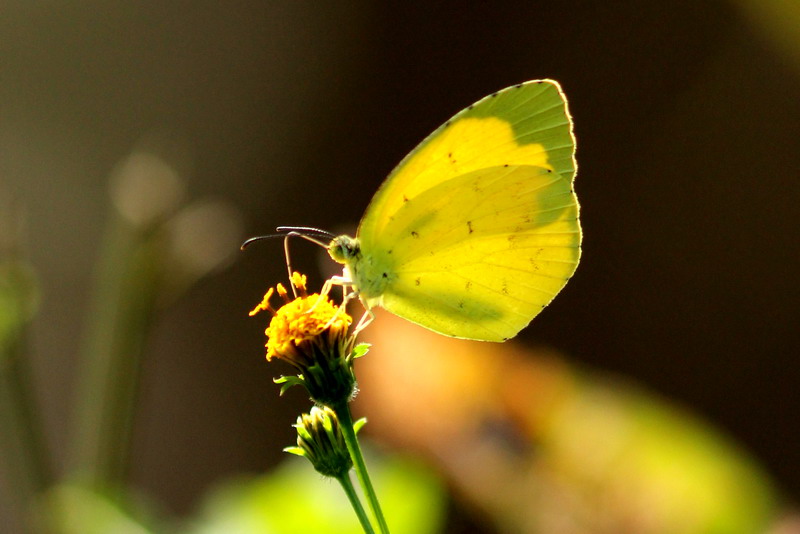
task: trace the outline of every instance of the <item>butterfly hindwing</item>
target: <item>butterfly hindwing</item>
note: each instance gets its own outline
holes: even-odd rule
[[[387,274],[378,304],[393,313],[448,335],[497,341],[512,337],[532,319],[558,292],[575,269],[579,256],[580,232],[575,227],[578,209],[576,200],[566,179],[547,169],[529,166],[490,167],[454,179],[456,187],[436,187],[407,202],[397,213],[387,229],[398,233],[385,236],[392,247],[374,249],[370,254],[374,260],[365,276],[377,278]]]

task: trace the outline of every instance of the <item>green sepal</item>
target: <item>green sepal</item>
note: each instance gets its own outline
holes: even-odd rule
[[[313,437],[306,427],[300,423],[292,425],[297,431],[299,436],[304,439],[309,441],[313,439]]]
[[[315,363],[305,369],[302,376],[304,380],[303,384],[308,391],[314,403],[320,406],[331,406],[348,401],[353,397],[356,385],[352,362],[349,357],[340,356],[335,358],[315,358]]]
[[[359,358],[367,354],[372,344],[366,343],[360,343],[353,348],[351,355],[351,359]]]
[[[286,391],[293,386],[299,385],[304,386],[305,382],[301,374],[300,376],[282,376],[278,378],[273,379],[273,382],[277,384],[283,384],[278,395],[283,396]]]
[[[355,421],[353,425],[354,431],[357,434],[362,427],[367,423],[367,418],[363,417]]]
[[[283,453],[284,452],[292,454],[299,456],[306,456],[305,451],[301,448],[296,446],[292,446],[290,447],[286,447],[283,449]]]

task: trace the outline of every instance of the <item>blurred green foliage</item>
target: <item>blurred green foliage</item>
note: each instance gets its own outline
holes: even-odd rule
[[[356,534],[363,532],[346,497],[335,480],[322,478],[311,469],[306,461],[288,457],[283,464],[263,475],[224,482],[209,490],[198,516],[181,523],[158,521],[142,500],[112,498],[80,485],[60,485],[47,492],[40,518],[47,518],[49,531],[64,534],[158,534],[305,534],[311,532],[330,534]],[[382,492],[381,497],[390,520],[391,531],[396,534],[433,534],[442,531],[446,500],[443,486],[431,472],[416,462],[398,457],[385,457],[371,463]]]
[[[323,479],[311,469],[306,461],[290,458],[272,472],[254,479],[231,482],[212,491],[205,502],[199,520],[188,530],[188,534],[254,534],[304,534],[310,532],[333,534],[354,534],[363,532],[342,490],[334,480]],[[370,457],[368,461],[392,534],[433,534],[441,531],[444,523],[446,500],[443,485],[430,471],[415,462],[397,457],[385,457],[381,459]]]

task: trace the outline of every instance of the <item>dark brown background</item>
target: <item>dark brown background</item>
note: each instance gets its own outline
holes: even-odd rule
[[[522,337],[558,347],[578,362],[630,376],[706,416],[756,454],[790,497],[800,494],[798,303],[800,289],[797,221],[800,166],[800,43],[783,40],[745,1],[605,2],[400,3],[188,2],[38,2],[8,0],[0,24],[0,187],[26,204],[32,258],[41,273],[46,301],[34,329],[41,397],[55,450],[63,448],[80,329],[94,261],[108,209],[106,181],[111,169],[149,132],[167,131],[193,154],[188,186],[191,197],[224,196],[242,209],[249,234],[266,233],[279,224],[312,225],[335,230],[354,226],[383,177],[406,152],[453,113],[491,91],[528,79],[547,77],[559,79],[569,97],[579,144],[578,190],[585,233],[583,262],[567,289]],[[153,336],[135,442],[134,483],[163,500],[172,511],[187,512],[210,482],[239,471],[260,472],[279,460],[281,447],[294,439],[290,425],[305,402],[299,393],[279,402],[271,378],[282,369],[263,364],[262,323],[245,317],[267,286],[284,278],[280,246],[264,245],[238,257],[229,269],[200,283],[161,319]],[[295,262],[315,272],[317,250],[298,245]]]

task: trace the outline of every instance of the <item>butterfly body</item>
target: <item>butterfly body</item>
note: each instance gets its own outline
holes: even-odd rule
[[[578,204],[572,186],[576,169],[572,123],[558,83],[543,79],[504,89],[463,110],[429,136],[396,167],[376,194],[361,221],[356,237],[337,236],[327,248],[333,259],[345,265],[344,280],[351,285],[368,308],[378,306],[432,330],[454,337],[501,342],[517,334],[553,299],[574,272],[580,257],[581,230],[578,220]]]

